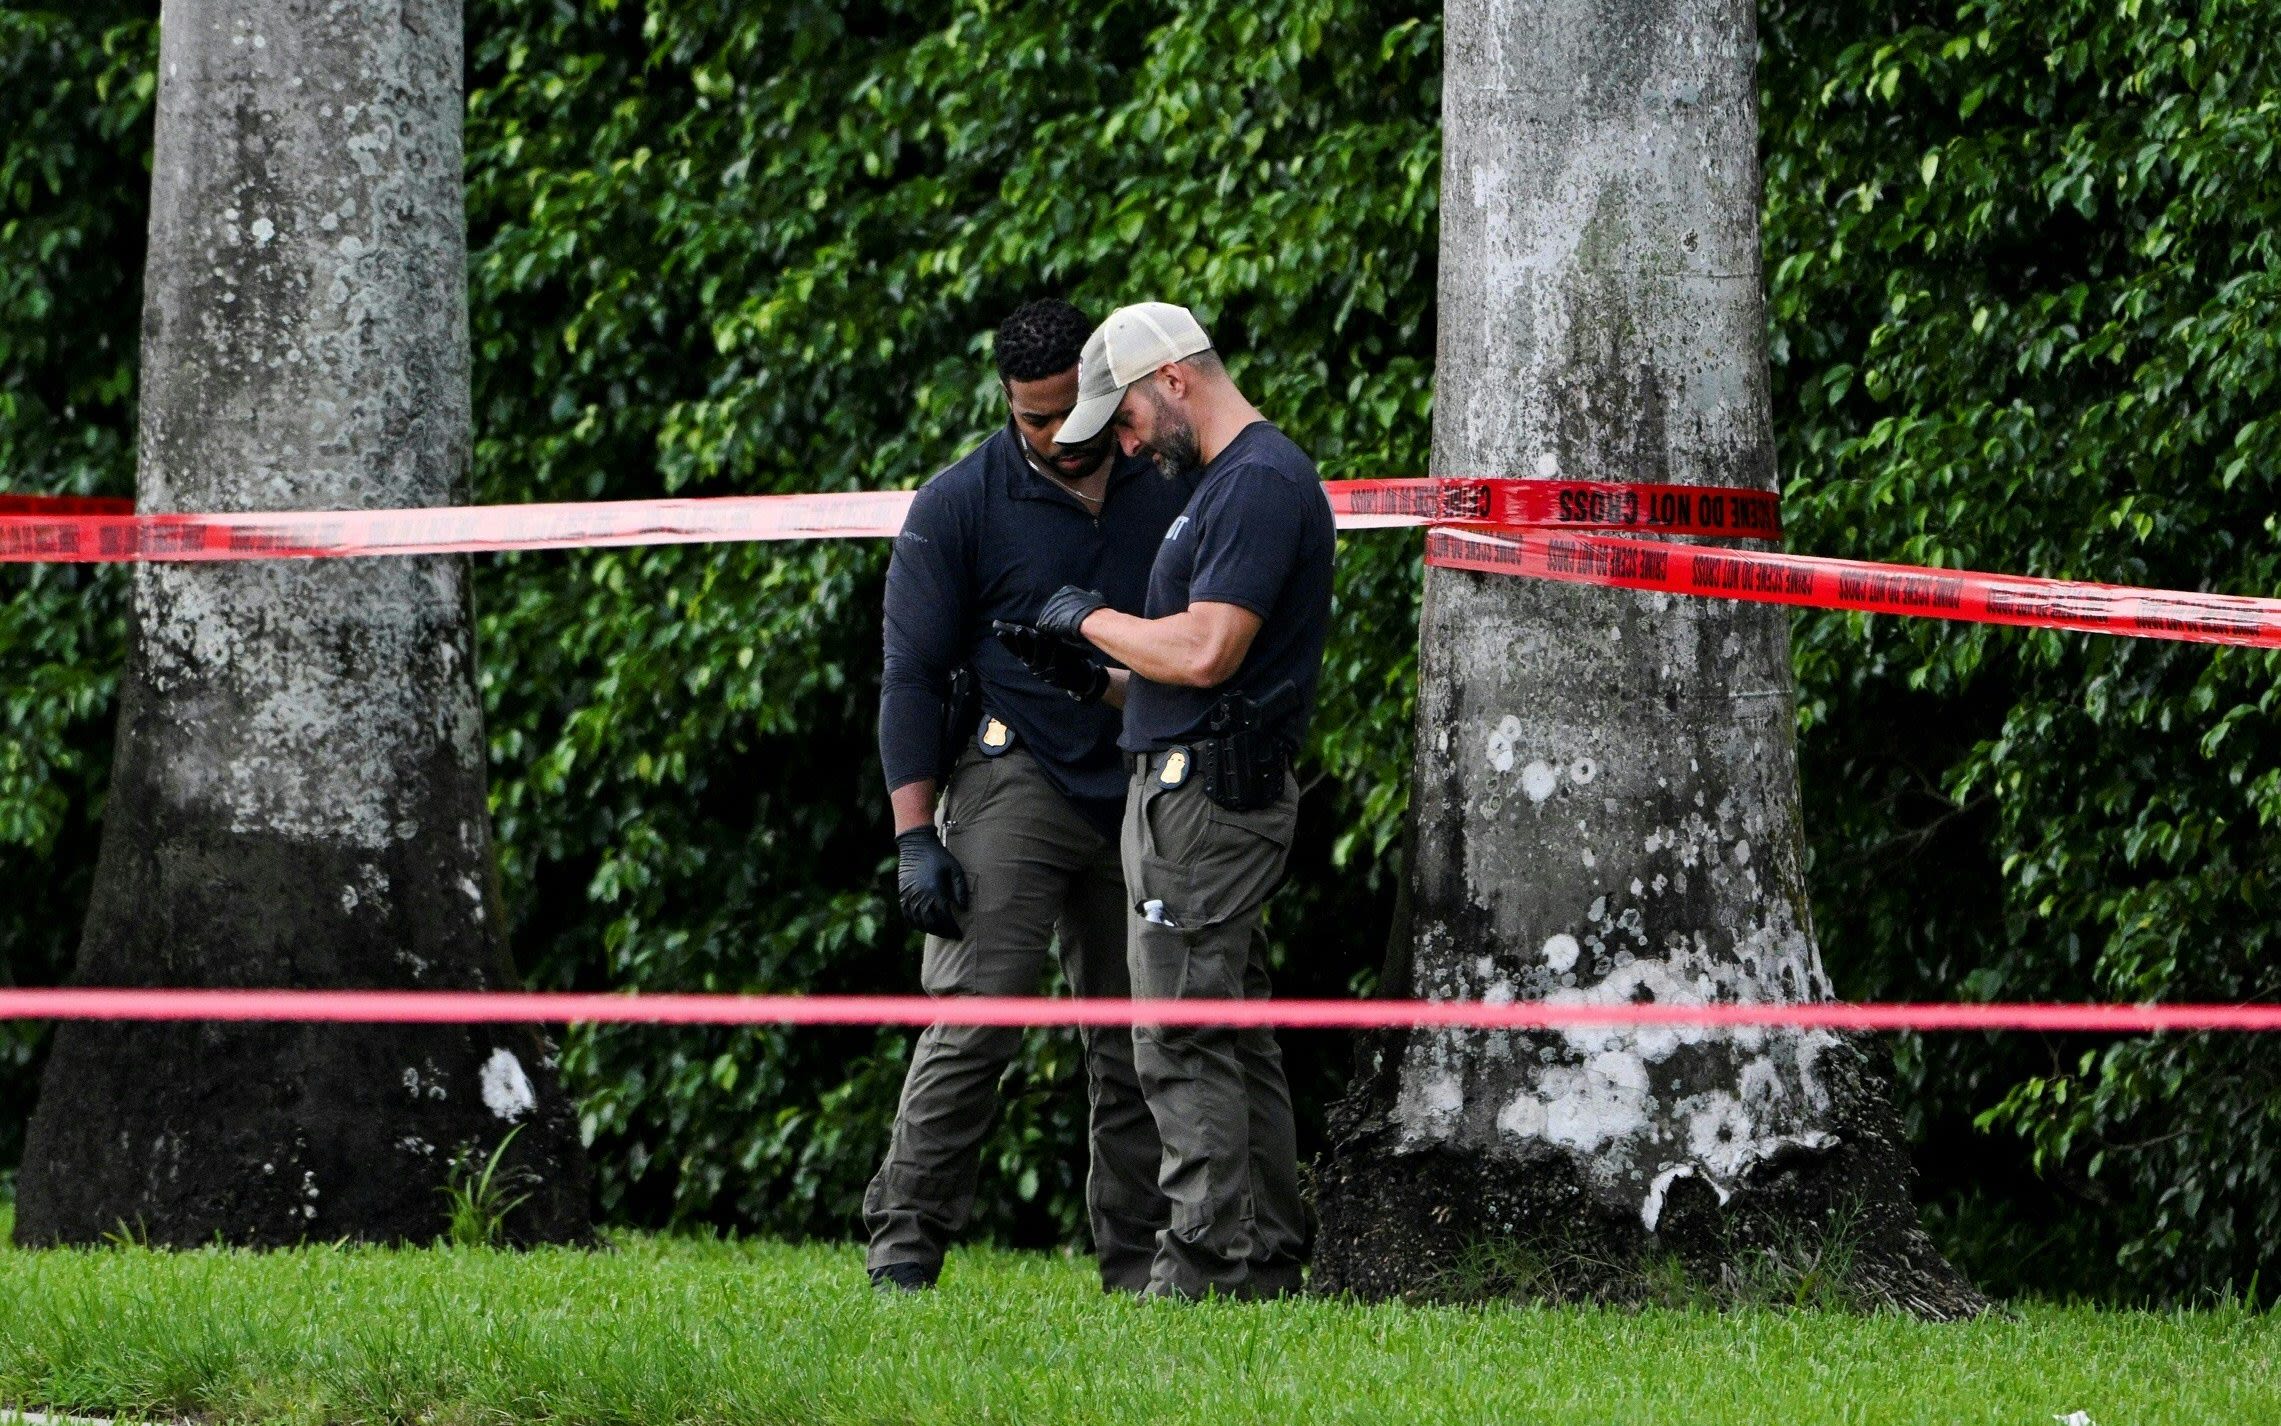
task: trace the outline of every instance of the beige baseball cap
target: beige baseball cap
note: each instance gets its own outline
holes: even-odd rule
[[[1188,308],[1166,303],[1148,302],[1117,308],[1090,336],[1081,354],[1078,401],[1056,435],[1058,445],[1074,445],[1092,439],[1111,421],[1128,387],[1165,365],[1210,349],[1213,343]]]

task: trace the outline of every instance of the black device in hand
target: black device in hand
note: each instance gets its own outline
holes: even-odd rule
[[[1108,604],[1107,598],[1097,591],[1086,590],[1074,585],[1065,585],[1046,601],[1037,618],[1037,627],[1043,632],[1074,640],[1082,639],[1081,627],[1087,617]]]
[[[963,867],[941,842],[932,825],[901,832],[897,838],[899,853],[898,882],[899,902],[906,916],[924,932],[949,939],[961,937],[963,931],[953,911],[966,909],[970,902],[969,887]]]
[[[1092,661],[1087,646],[1028,625],[993,620],[993,632],[1000,642],[1043,682],[1080,702],[1097,702],[1107,690],[1110,679],[1106,669]]]

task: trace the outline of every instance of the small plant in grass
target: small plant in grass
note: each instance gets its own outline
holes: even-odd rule
[[[1733,1305],[1849,1312],[1865,1311],[1872,1305],[1863,1298],[1855,1273],[1859,1237],[1859,1204],[1848,1202],[1832,1206],[1818,1232],[1787,1225],[1773,1242],[1736,1252],[1722,1269],[1718,1295]]]
[[[504,1240],[506,1219],[532,1196],[526,1187],[533,1179],[527,1171],[500,1172],[504,1157],[524,1126],[518,1126],[507,1134],[478,1169],[475,1145],[463,1146],[454,1156],[445,1185],[438,1190],[447,1200],[447,1227],[444,1241],[459,1247],[495,1247]]]
[[[1786,1309],[1859,1313],[1876,1305],[1855,1277],[1861,1232],[1857,1203],[1834,1205],[1818,1228],[1783,1224],[1770,1237],[1730,1223],[1716,1232],[1715,1251],[1688,1256],[1672,1249],[1629,1254],[1609,1246],[1582,1223],[1470,1243],[1411,1297],[1417,1302],[1477,1303],[1517,1299],[1568,1305],[1595,1303],[1682,1310]]]
[[[1414,1302],[1475,1303],[1522,1298],[1557,1304],[1636,1299],[1637,1265],[1618,1263],[1602,1239],[1582,1224],[1566,1224],[1531,1234],[1479,1239],[1470,1243],[1410,1297]]]

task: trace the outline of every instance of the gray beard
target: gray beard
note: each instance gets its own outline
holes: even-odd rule
[[[1166,479],[1177,479],[1200,470],[1204,464],[1193,427],[1166,434],[1151,446],[1151,459]]]

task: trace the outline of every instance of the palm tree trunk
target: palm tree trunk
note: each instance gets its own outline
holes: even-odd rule
[[[1806,894],[1786,614],[1774,608],[1430,570],[1422,619],[1410,898],[1386,993],[1618,1003],[1765,1002],[1829,997]],[[1447,8],[1440,313],[1434,465],[1438,471],[1776,488],[1759,247],[1754,14],[1749,0],[1453,0]],[[1827,1034],[1641,1030],[1522,1035],[1418,1032],[1377,1044],[1334,1124],[1334,1152],[1323,1176],[1319,1286],[1373,1296],[1482,1287],[1621,1298],[1642,1292],[1663,1259],[1730,1284],[1780,1258],[1846,1259],[1852,1296],[1946,1317],[1983,1305],[1919,1232],[1876,1047]]]
[[[163,12],[142,365],[138,504],[145,511],[326,509],[460,503],[467,497],[470,434],[465,224],[462,194],[462,21],[459,0],[314,5],[302,0],[169,0]],[[132,641],[98,870],[75,978],[82,985],[475,988],[511,986],[487,819],[484,739],[464,560],[424,558],[137,567]],[[535,1192],[508,1226],[523,1241],[587,1235],[586,1167],[547,1044],[524,1029],[74,1025],[59,1031],[27,1142],[16,1232],[28,1244],[85,1243],[122,1230],[161,1244],[431,1239],[445,1223],[444,1181],[455,1153],[485,1153],[521,1126],[507,1164]]]

